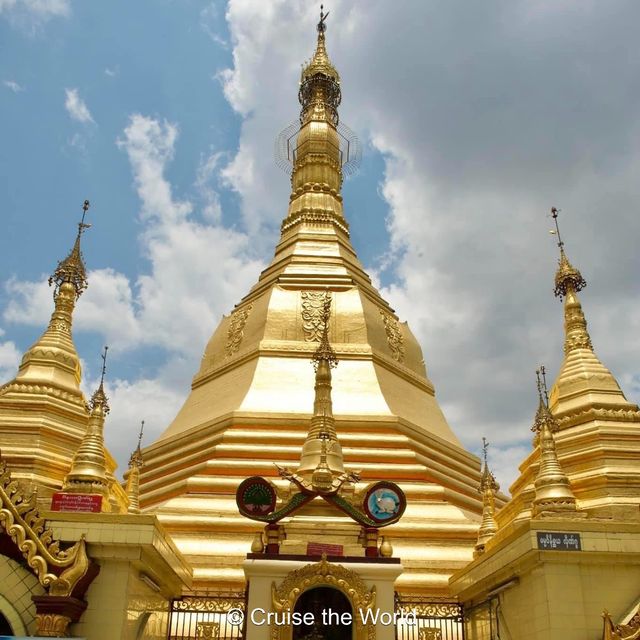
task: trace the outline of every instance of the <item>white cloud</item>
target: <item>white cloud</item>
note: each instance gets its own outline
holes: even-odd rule
[[[65,107],[69,115],[72,119],[82,123],[94,123],[93,118],[86,104],[79,95],[78,89],[74,88],[70,89],[68,87],[65,91]]]
[[[5,381],[11,379],[15,376],[21,358],[21,354],[13,341],[0,341],[0,381],[4,382]],[[0,328],[0,338],[5,334],[4,330]]]
[[[219,32],[218,29],[218,23],[221,18],[217,7],[215,3],[211,3],[203,8],[200,14],[200,26],[211,39],[214,42],[225,49],[229,49],[229,44]]]
[[[214,152],[206,157],[202,157],[198,167],[195,185],[199,192],[202,203],[202,212],[208,222],[219,222],[222,213],[218,191],[212,186],[212,182],[218,177],[220,161],[223,157],[222,152]]]
[[[36,282],[19,281],[14,277],[5,282],[5,287],[8,297],[8,302],[3,313],[3,318],[6,322],[30,326],[46,326],[53,310],[52,291],[48,286],[46,281],[48,276],[43,275],[40,280]]]
[[[25,88],[18,83],[12,80],[4,80],[3,83],[5,87],[6,87],[15,93],[23,92]]]
[[[70,0],[0,0],[0,16],[5,16],[12,25],[32,31],[36,30],[53,17],[66,17],[70,15],[71,11],[71,5]]]
[[[105,75],[109,77],[116,77],[118,74],[118,68],[111,68],[107,67],[104,71]]]

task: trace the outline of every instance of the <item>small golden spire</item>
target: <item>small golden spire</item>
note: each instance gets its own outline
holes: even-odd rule
[[[478,539],[475,547],[476,553],[482,553],[488,540],[498,531],[498,527],[495,517],[495,496],[499,489],[499,485],[496,480],[488,465],[487,452],[489,444],[487,440],[483,436],[483,468],[480,485],[478,490],[482,494],[483,502],[483,508],[482,519],[478,533]]]
[[[86,494],[99,494],[103,496],[103,510],[106,510],[108,504],[109,484],[106,468],[106,459],[104,445],[104,426],[105,418],[109,411],[108,401],[104,391],[104,380],[108,347],[104,346],[104,352],[101,356],[103,361],[100,385],[94,393],[88,406],[90,411],[87,430],[73,458],[70,471],[64,481],[63,490],[67,492]]]
[[[86,271],[80,246],[81,236],[86,229],[90,228],[90,224],[85,223],[85,218],[90,205],[89,201],[85,200],[82,207],[83,211],[81,220],[78,224],[78,231],[75,242],[71,251],[67,257],[59,262],[54,272],[48,281],[50,286],[55,283],[54,296],[56,300],[61,287],[65,283],[69,283],[75,291],[76,300],[87,287]]]
[[[73,247],[69,255],[59,263],[49,280],[50,285],[55,284],[54,295],[55,307],[48,326],[44,333],[24,354],[16,380],[23,383],[31,383],[54,380],[60,387],[74,394],[80,395],[81,365],[72,338],[72,320],[75,304],[78,298],[87,287],[86,272],[80,249],[81,234],[91,226],[84,222],[89,206],[89,201],[85,200],[83,207],[83,215],[78,227],[78,233]]]
[[[315,371],[315,388],[314,411],[311,419],[309,431],[302,450],[301,460],[298,472],[302,477],[310,477],[314,488],[321,490],[326,486],[330,489],[334,476],[345,472],[341,448],[336,436],[335,421],[332,410],[331,387],[331,369],[337,365],[338,361],[328,337],[331,309],[331,296],[327,290],[323,306],[322,319],[323,329],[320,341],[312,359]]]
[[[564,250],[564,243],[561,237],[558,222],[559,209],[552,207],[551,214],[554,220],[555,228],[551,233],[557,235],[560,254],[558,262],[558,267],[555,277],[555,284],[554,295],[565,300],[565,340],[564,349],[565,355],[575,349],[587,349],[593,351],[592,343],[587,328],[587,323],[580,303],[576,294],[586,286],[586,281],[581,274],[569,261]]]
[[[533,515],[536,516],[544,512],[563,513],[576,511],[576,501],[567,476],[560,465],[557,455],[554,438],[554,434],[558,429],[558,424],[549,409],[545,367],[541,366],[536,372],[539,404],[532,429],[536,434],[535,440],[540,452],[538,473],[534,482],[535,496],[533,503]]]
[[[139,495],[139,488],[140,470],[144,463],[141,450],[141,443],[145,421],[142,419],[138,439],[137,447],[132,454],[129,461],[129,471],[126,486],[126,491],[129,502],[128,513],[140,514]]]

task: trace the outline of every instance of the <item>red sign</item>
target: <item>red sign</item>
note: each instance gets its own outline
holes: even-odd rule
[[[307,556],[322,556],[323,553],[329,556],[344,556],[344,550],[343,545],[312,542],[307,543]]]
[[[57,492],[52,495],[51,511],[64,512],[100,512],[103,499],[101,495],[89,495]]]

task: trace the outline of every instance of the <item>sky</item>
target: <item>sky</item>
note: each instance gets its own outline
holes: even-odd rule
[[[534,371],[543,362],[553,380],[562,361],[562,304],[552,294],[557,255],[549,209],[558,206],[567,253],[589,282],[581,297],[597,356],[612,370],[629,399],[640,402],[640,109],[640,3],[620,0],[490,0],[480,3],[438,0],[335,0],[327,3],[327,48],[342,77],[341,119],[355,131],[364,149],[361,169],[344,184],[345,209],[357,253],[384,296],[421,342],[429,375],[449,423],[467,448],[478,454],[483,435],[491,442],[489,460],[504,491],[517,476],[517,466],[531,450],[531,426],[537,402]],[[274,138],[298,115],[297,88],[301,64],[313,54],[319,6],[308,0],[228,0],[149,0],[97,2],[70,0],[0,0],[0,208],[3,230],[0,257],[0,381],[13,378],[23,352],[44,331],[53,307],[47,277],[71,247],[84,198],[91,200],[90,229],[82,239],[89,284],[74,313],[74,337],[83,365],[83,390],[90,395],[99,375],[101,347],[109,344],[107,388],[111,407],[104,434],[123,472],[143,418],[147,444],[165,429],[186,397],[206,342],[220,321],[247,292],[271,257],[288,201],[289,179],[273,162]]]

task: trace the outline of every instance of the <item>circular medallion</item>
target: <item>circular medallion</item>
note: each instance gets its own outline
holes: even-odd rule
[[[248,517],[259,516],[264,516],[274,511],[276,504],[276,492],[273,486],[265,479],[259,476],[255,476],[246,479],[239,485],[236,494],[236,501],[239,509],[242,514]]]
[[[366,491],[364,496],[363,505],[364,510],[367,515],[380,526],[384,526],[392,523],[398,520],[402,515],[406,507],[406,498],[404,492],[394,483],[386,481],[380,481],[370,486]]]

